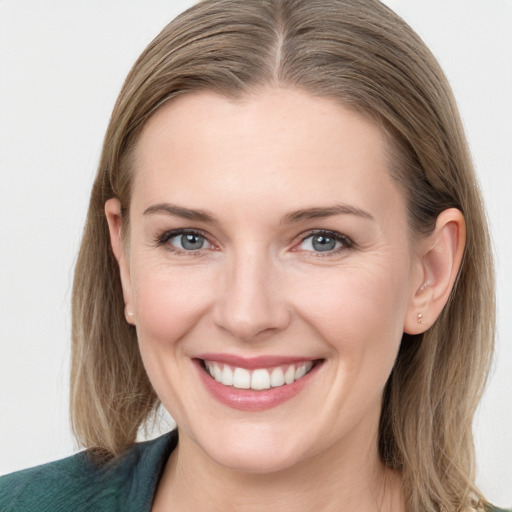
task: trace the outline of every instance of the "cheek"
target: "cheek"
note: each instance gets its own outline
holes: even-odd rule
[[[173,268],[172,271],[164,265],[146,264],[142,261],[134,265],[135,270],[132,274],[132,282],[133,294],[137,316],[137,327],[141,339],[152,343],[170,345],[180,339],[203,317],[209,306],[211,294],[211,275],[196,268],[193,272],[188,268]]]
[[[404,319],[407,306],[408,290],[406,286],[408,276],[406,264],[401,268],[383,269],[377,265],[368,265],[341,269],[337,272],[331,269],[322,276],[316,275],[314,280],[306,276],[301,285],[294,290],[295,304],[300,313],[329,343],[345,357],[357,357],[366,351],[394,354],[402,337]]]
[[[396,359],[402,337],[407,292],[403,285],[408,281],[405,272],[396,270],[383,272],[378,266],[366,266],[340,273],[325,293],[315,293],[315,301],[310,301],[308,309],[309,322],[317,326],[322,338],[331,346],[332,368],[334,383],[326,401],[331,404],[332,410],[352,410],[355,418],[363,418],[368,410],[379,410],[383,391]]]
[[[182,390],[192,387],[190,369],[188,362],[186,341],[204,319],[210,303],[211,279],[203,272],[182,268],[174,268],[170,270],[167,266],[138,261],[132,272],[132,284],[134,303],[136,314],[136,326],[141,356],[149,378],[164,407],[171,412],[173,419],[180,425],[187,425],[185,410],[190,410],[189,394]]]

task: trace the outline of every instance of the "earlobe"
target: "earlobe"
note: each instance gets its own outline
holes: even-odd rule
[[[466,237],[465,222],[462,214],[458,209],[452,208],[444,211],[438,216],[434,232],[421,242],[418,256],[420,261],[422,278],[421,282],[416,288],[410,302],[405,321],[404,332],[411,334],[419,334],[430,328],[442,311],[449,298],[462,262]]]
[[[124,245],[122,235],[123,220],[122,218],[120,201],[116,198],[111,198],[105,202],[105,213],[109,229],[110,237],[111,247],[120,269],[120,275],[125,305],[125,316],[128,323],[133,324],[133,319],[134,315],[133,310],[131,284],[129,262]]]

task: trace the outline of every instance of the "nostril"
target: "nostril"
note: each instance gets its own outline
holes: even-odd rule
[[[215,319],[217,326],[231,334],[235,338],[246,341],[254,341],[267,338],[274,335],[286,328],[290,324],[291,316],[289,312],[284,310],[280,310],[280,305],[253,304],[252,306],[238,303],[230,306],[224,305],[220,307],[216,314]]]

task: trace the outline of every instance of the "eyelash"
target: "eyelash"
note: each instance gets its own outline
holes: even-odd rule
[[[354,243],[348,236],[334,231],[324,230],[313,230],[301,235],[299,245],[303,244],[307,239],[315,237],[321,237],[330,238],[342,245],[336,249],[325,251],[302,251],[310,257],[321,258],[336,255],[348,249],[354,248]],[[298,251],[300,249],[294,249]]]
[[[194,255],[200,255],[202,250],[203,249],[193,250],[184,250],[170,244],[168,244],[169,240],[175,237],[185,235],[193,235],[204,238],[206,242],[212,245],[207,236],[201,231],[188,228],[189,229],[179,229],[175,230],[167,231],[158,236],[155,241],[155,245],[158,247],[164,247],[168,251],[179,254]]]
[[[354,242],[347,236],[337,232],[326,230],[312,230],[299,236],[299,242],[295,244],[292,250],[298,252],[297,247],[301,245],[310,238],[315,237],[321,237],[330,238],[343,245],[337,249],[322,251],[302,251],[310,257],[328,257],[339,253],[348,249],[354,248]],[[179,254],[194,255],[200,256],[203,249],[191,250],[184,250],[170,244],[168,244],[169,240],[175,237],[185,235],[193,235],[204,238],[205,241],[211,245],[213,245],[201,230],[189,229],[179,229],[164,232],[156,238],[155,243],[156,247],[163,247],[168,251]]]

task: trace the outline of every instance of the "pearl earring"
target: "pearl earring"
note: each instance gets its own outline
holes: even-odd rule
[[[425,323],[423,319],[423,315],[422,313],[418,313],[417,318],[419,324],[423,324]]]
[[[129,325],[134,325],[133,321],[134,313],[126,309],[125,310],[126,320]]]

